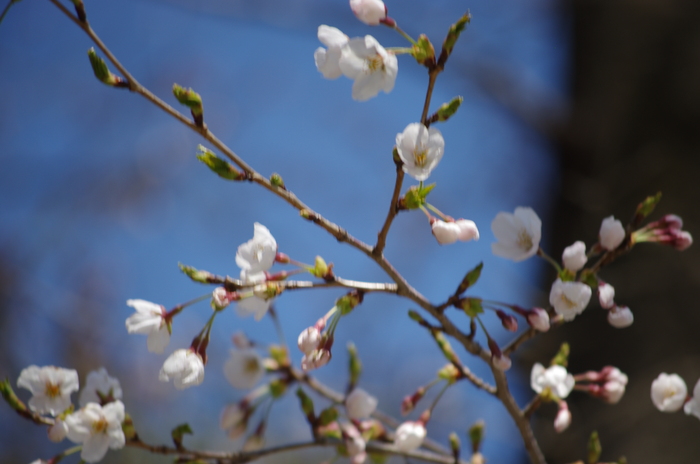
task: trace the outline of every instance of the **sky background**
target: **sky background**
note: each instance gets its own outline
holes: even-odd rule
[[[0,258],[5,279],[1,319],[4,347],[0,375],[14,381],[26,365],[56,365],[78,369],[82,382],[89,371],[104,366],[121,380],[125,403],[144,441],[167,444],[171,427],[188,420],[196,434],[185,442],[199,448],[239,449],[217,428],[220,409],[244,395],[228,386],[222,372],[232,333],[242,330],[255,341],[276,342],[271,320],[240,319],[229,309],[216,320],[204,384],[181,392],[157,379],[158,370],[169,352],[187,346],[211,313],[205,302],[187,309],[175,320],[172,340],[164,355],[148,354],[144,337],[126,334],[127,298],[141,298],[171,307],[207,292],[178,271],[177,262],[236,277],[235,249],[252,236],[254,221],[267,225],[283,252],[304,263],[321,254],[342,278],[382,282],[388,279],[372,261],[299,217],[295,209],[253,184],[223,182],[193,156],[202,139],[137,95],[104,86],[94,79],[87,57],[89,38],[48,2],[19,2],[0,26],[0,133],[3,167],[0,171]],[[372,34],[385,46],[407,46],[407,42],[389,28],[365,26],[354,18],[345,0],[255,1],[124,0],[86,3],[90,24],[131,73],[146,87],[173,105],[172,83],[194,88],[204,99],[205,119],[211,131],[262,174],[281,173],[288,188],[314,209],[365,242],[373,243],[385,217],[395,177],[391,153],[396,134],[420,118],[428,74],[409,57],[401,55],[395,90],[364,103],[352,101],[350,79],[324,80],[312,62],[318,24],[335,25],[351,37]],[[432,236],[425,216],[419,212],[401,213],[393,224],[385,254],[395,267],[432,302],[439,302],[452,292],[465,272],[483,260],[484,273],[473,295],[525,305],[546,303],[546,294],[536,287],[542,262],[513,263],[492,255],[490,223],[496,213],[529,204],[547,221],[551,196],[558,190],[556,160],[545,139],[514,112],[509,97],[518,94],[518,104],[555,116],[565,112],[568,30],[566,17],[553,0],[389,2],[389,13],[409,35],[427,34],[438,49],[448,28],[468,9],[473,17],[436,85],[431,109],[461,94],[465,102],[452,120],[438,126],[446,141],[445,156],[428,181],[438,184],[428,200],[447,214],[476,221],[482,236],[478,242],[439,246]],[[360,385],[378,397],[380,409],[398,417],[401,398],[431,380],[444,361],[431,338],[405,315],[412,305],[388,295],[368,295],[364,303],[342,322],[336,334],[333,362],[314,374],[339,391],[346,385],[346,342],[354,341],[366,368]],[[493,462],[520,462],[522,443],[502,406],[464,382],[447,391],[430,422],[429,435],[443,444],[453,429],[461,435],[476,419],[486,419],[485,455]],[[7,408],[0,408],[0,454],[19,463],[52,456],[67,444],[50,444],[41,430],[16,418]],[[288,341],[324,314],[342,290],[285,293],[276,304]],[[310,439],[293,394],[272,410],[268,444]],[[509,371],[509,380],[521,405],[528,400],[529,365]],[[142,452],[110,453],[104,462],[167,462]],[[497,340],[509,340],[494,317],[487,317]],[[473,371],[489,377],[481,362],[462,356]],[[309,459],[320,461],[332,456],[328,449]],[[466,318],[455,312],[454,319],[466,328]],[[302,355],[294,348],[291,354],[297,366]],[[293,455],[284,455],[279,462],[292,462]]]

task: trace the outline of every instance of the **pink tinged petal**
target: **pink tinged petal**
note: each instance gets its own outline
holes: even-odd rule
[[[447,244],[451,244],[457,241],[459,237],[460,231],[459,226],[452,222],[448,222],[437,220],[431,225],[432,233],[435,237],[439,244],[443,245]]]
[[[458,238],[461,241],[469,241],[471,240],[478,241],[479,237],[479,233],[478,229],[476,225],[473,221],[464,219],[460,219],[454,222],[458,225],[460,230]]]
[[[81,458],[88,463],[96,463],[103,459],[109,447],[110,439],[105,433],[99,433],[90,436],[83,444],[81,454]]]
[[[379,24],[381,20],[386,18],[386,7],[381,0],[350,0],[350,7],[357,18],[365,24],[374,26]]]
[[[585,243],[581,241],[578,241],[563,250],[562,261],[565,268],[570,271],[575,273],[584,267],[587,261],[586,251],[586,247]]]
[[[634,322],[634,318],[633,314],[629,308],[625,306],[616,306],[608,311],[607,319],[610,325],[616,328],[625,328],[630,326]]]
[[[320,47],[315,51],[314,56],[315,64],[319,72],[323,74],[324,78],[333,80],[341,76],[342,72],[339,65],[340,51],[329,51],[321,47]]]
[[[226,430],[236,426],[242,422],[245,416],[244,412],[237,403],[233,403],[226,406],[222,412],[220,419],[220,428]]]
[[[152,332],[148,335],[147,342],[148,351],[154,353],[160,354],[164,352],[165,349],[169,343],[170,338],[170,334],[165,323],[157,330]]]
[[[599,233],[599,238],[601,246],[607,250],[614,250],[621,244],[624,239],[626,234],[625,230],[620,221],[615,219],[614,216],[609,216],[602,221],[601,227]]]
[[[651,398],[656,408],[663,412],[674,412],[679,410],[683,407],[687,394],[687,387],[683,379],[676,374],[670,374],[662,373],[652,382],[651,389]]]
[[[61,442],[65,439],[67,435],[68,427],[66,423],[62,420],[57,417],[55,423],[49,427],[48,432],[48,436],[49,440],[55,443]]]
[[[563,400],[560,404],[560,408],[555,418],[554,423],[554,428],[557,433],[561,433],[568,428],[572,421],[572,416],[566,404]]]
[[[153,331],[157,330],[162,324],[163,320],[162,315],[149,314],[135,313],[126,319],[125,323],[128,333],[145,334],[149,334]]]
[[[613,286],[606,283],[604,283],[598,286],[598,294],[599,302],[602,308],[609,309],[614,306],[614,302],[615,290]]]

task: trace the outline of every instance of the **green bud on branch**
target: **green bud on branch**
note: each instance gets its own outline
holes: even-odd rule
[[[85,10],[83,0],[71,0],[75,7],[76,13],[78,17],[81,22],[86,22],[87,19]]]
[[[182,445],[183,437],[186,433],[192,435],[193,433],[188,423],[184,423],[177,426],[171,431],[171,436],[176,449],[180,450],[183,449]]]
[[[125,88],[129,86],[128,83],[118,76],[111,73],[105,61],[97,55],[95,49],[91,47],[88,51],[88,55],[95,77],[104,84],[114,87],[120,87]]]
[[[451,101],[440,106],[436,112],[429,119],[430,123],[438,122],[442,122],[446,121],[455,114],[461,105],[463,101],[463,97],[459,96],[452,99]]]
[[[468,13],[465,13],[456,23],[451,26],[443,43],[442,50],[437,62],[438,67],[443,67],[453,50],[454,46],[460,35],[470,21],[472,16]]]
[[[273,173],[270,177],[270,183],[275,187],[282,188],[280,189],[286,190],[286,188],[284,182],[282,178],[279,174],[275,173]]]
[[[178,265],[179,269],[186,275],[195,282],[208,284],[213,282],[212,281],[215,276],[207,271],[202,271],[190,266],[185,265],[179,262]]]
[[[348,369],[349,371],[349,382],[350,386],[349,391],[351,391],[357,384],[362,371],[362,364],[358,354],[356,346],[350,341],[347,346],[349,357]]]
[[[595,464],[599,462],[599,459],[602,452],[602,449],[598,433],[597,431],[593,431],[590,436],[588,443],[588,447],[587,464]]]
[[[206,165],[215,173],[224,179],[236,181],[244,180],[249,178],[246,173],[239,171],[230,164],[215,155],[212,151],[201,145],[198,145],[198,151],[196,155],[197,159],[204,163]]]
[[[435,61],[435,51],[433,45],[425,34],[421,34],[411,50],[411,54],[416,60],[420,64],[430,68],[434,67]]]
[[[570,347],[568,343],[564,342],[560,347],[559,351],[552,360],[550,364],[551,366],[558,365],[565,367],[567,367],[568,363],[568,359],[570,352]]]
[[[190,108],[195,123],[199,128],[203,127],[203,103],[200,95],[191,88],[187,89],[177,84],[173,84],[173,93],[175,97],[181,104]]]
[[[660,201],[662,196],[661,191],[656,194],[648,197],[638,205],[632,222],[632,226],[635,227],[639,226],[644,219],[651,214]]]
[[[480,277],[483,267],[483,262],[481,262],[467,273],[463,279],[455,293],[455,295],[459,296],[476,283]]]
[[[468,434],[472,445],[472,452],[475,453],[479,452],[480,447],[483,440],[485,428],[485,424],[483,420],[479,420],[468,430]]]
[[[471,318],[475,318],[478,314],[482,314],[484,312],[480,298],[465,298],[460,300],[458,304],[461,309],[465,312],[465,314]]]

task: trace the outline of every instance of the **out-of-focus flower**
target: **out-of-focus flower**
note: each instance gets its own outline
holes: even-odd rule
[[[339,65],[342,48],[347,45],[349,38],[337,28],[324,25],[318,27],[318,38],[327,48],[320,47],[315,51],[314,55],[316,67],[323,75],[326,79],[335,79],[343,75]]]
[[[491,228],[498,242],[492,244],[492,252],[496,255],[518,262],[526,259],[537,253],[541,236],[541,221],[532,208],[526,207],[517,207],[513,213],[501,212],[497,214],[491,225]]]
[[[222,412],[220,419],[220,427],[224,430],[228,431],[228,437],[233,440],[234,440],[241,436],[246,430],[248,419],[250,414],[250,410],[241,407],[237,402],[226,406]]]
[[[588,304],[592,295],[592,291],[590,287],[584,283],[564,281],[557,279],[552,286],[549,300],[557,314],[561,315],[567,321],[571,321],[579,314],[584,311]]]
[[[694,415],[700,419],[700,379],[694,387],[693,392],[693,396],[690,400],[685,403],[684,408],[684,412],[688,415]]]
[[[555,365],[545,369],[542,364],[536,363],[533,367],[531,373],[531,387],[536,393],[541,394],[545,389],[549,389],[556,396],[561,399],[566,398],[572,390],[575,384],[574,378],[563,366]]]
[[[319,344],[322,339],[322,335],[318,328],[314,326],[310,326],[301,332],[298,338],[298,346],[301,352],[305,354],[309,354],[318,348]]]
[[[173,379],[175,388],[182,389],[201,384],[204,379],[204,364],[200,355],[196,353],[191,349],[179,349],[174,352],[167,358],[162,367],[159,374],[159,380],[166,382]]]
[[[105,368],[103,367],[95,371],[91,371],[87,376],[86,383],[79,395],[79,403],[82,408],[91,402],[102,404],[104,399],[114,401],[122,398],[122,390],[119,382],[116,378],[109,376]]]
[[[364,23],[372,26],[380,24],[380,21],[386,18],[387,9],[382,0],[350,0],[350,7],[357,18]]]
[[[397,151],[403,163],[403,171],[418,181],[422,181],[428,178],[431,172],[437,165],[441,159],[444,153],[444,140],[440,131],[432,127],[428,128],[424,125],[420,123],[412,123],[406,126],[402,133],[397,134],[395,142]]]
[[[456,221],[448,222],[440,220],[433,220],[431,226],[433,235],[434,235],[440,244],[452,244],[458,240],[462,241],[479,240],[479,234],[478,229],[473,221],[464,219],[460,219]]]
[[[385,50],[374,37],[368,35],[363,38],[356,38],[350,39],[346,46],[342,47],[339,66],[343,74],[354,81],[352,92],[352,98],[359,101],[365,101],[376,96],[381,90],[388,94],[393,89],[398,71],[398,60],[394,54]]]
[[[148,351],[159,354],[163,352],[169,343],[170,337],[170,331],[167,323],[165,319],[166,311],[164,307],[148,301],[137,299],[127,300],[127,305],[135,309],[137,312],[126,319],[126,327],[129,333],[144,334],[148,336],[147,341]]]
[[[331,353],[328,349],[323,348],[314,350],[310,353],[305,354],[302,358],[301,362],[302,370],[307,371],[319,368],[325,365],[330,361],[331,357]]]
[[[564,249],[562,257],[562,261],[566,269],[574,273],[578,271],[584,267],[587,261],[586,250],[586,246],[584,242],[580,241],[578,241]]]
[[[687,387],[683,379],[676,374],[670,374],[662,373],[652,382],[651,389],[651,398],[656,408],[663,412],[674,412],[679,410],[683,407],[687,394]]]
[[[40,414],[49,414],[57,416],[71,406],[70,394],[80,389],[77,371],[53,366],[40,367],[35,365],[31,365],[21,371],[17,383],[18,387],[27,389],[33,394],[28,403],[30,409]]]
[[[367,455],[365,450],[366,446],[366,443],[359,430],[352,424],[349,424],[342,427],[344,442],[345,440],[345,447],[352,464],[361,464],[365,462]]]
[[[58,416],[55,420],[54,424],[49,427],[48,432],[48,437],[51,442],[57,443],[63,441],[67,435],[68,428],[65,422]]]
[[[415,450],[421,446],[427,434],[427,430],[422,422],[415,421],[408,421],[401,424],[396,430],[394,444],[399,451],[406,452]]]
[[[252,349],[232,349],[229,358],[224,365],[224,374],[229,383],[235,388],[245,390],[252,388],[261,379],[265,372],[263,365],[263,360],[259,353]]]
[[[598,294],[599,302],[602,308],[609,309],[614,306],[614,302],[615,290],[613,286],[607,283],[601,282],[598,287]]]
[[[123,402],[117,400],[102,407],[96,403],[89,403],[84,407],[74,413],[67,416],[65,420],[68,428],[67,436],[71,441],[82,444],[81,458],[88,463],[94,463],[100,461],[104,456],[109,448],[114,449],[119,449],[125,446],[125,436],[122,430],[122,425],[125,415]]]
[[[557,433],[561,433],[568,428],[572,421],[572,416],[569,410],[567,403],[564,401],[559,401],[559,409],[554,421],[554,428]]]
[[[377,398],[371,395],[361,388],[355,388],[346,398],[345,405],[348,416],[352,419],[356,419],[358,420],[368,418],[376,409],[378,402]]]
[[[617,248],[621,244],[624,239],[626,234],[621,222],[613,217],[615,216],[609,216],[602,221],[601,227],[599,233],[599,240],[602,247],[607,250],[611,251]]]
[[[541,332],[547,332],[550,328],[550,319],[549,315],[545,309],[536,307],[528,311],[527,316],[527,320],[530,326],[537,330]]]
[[[607,319],[610,325],[616,328],[625,328],[630,326],[634,322],[634,318],[633,314],[630,309],[626,306],[615,306],[608,311]]]
[[[277,252],[277,244],[274,238],[266,227],[256,222],[254,225],[254,237],[247,242],[239,246],[236,255],[236,263],[242,270],[246,271],[250,274],[267,271],[274,263]]]
[[[241,270],[240,277],[244,284],[259,284],[252,287],[253,295],[242,298],[237,302],[236,309],[236,313],[241,317],[246,317],[252,315],[257,322],[263,318],[271,306],[273,299],[267,297],[266,293],[267,287],[264,285],[266,277],[264,272],[259,272],[251,273],[245,270]]]

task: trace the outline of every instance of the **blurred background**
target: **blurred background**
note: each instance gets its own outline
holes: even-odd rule
[[[236,330],[263,344],[277,342],[271,320],[240,319],[228,309],[215,323],[204,384],[181,392],[156,378],[163,361],[170,351],[188,346],[211,312],[205,302],[186,309],[175,321],[172,340],[164,355],[148,353],[144,337],[126,334],[127,298],[142,298],[170,308],[209,291],[179,273],[177,262],[236,277],[235,249],[252,236],[254,221],[269,227],[283,253],[309,263],[318,255],[335,264],[336,274],[353,280],[387,281],[375,264],[305,220],[279,199],[253,185],[223,182],[194,158],[200,138],[138,96],[97,83],[85,55],[91,41],[48,1],[17,3],[0,26],[0,142],[0,375],[15,383],[21,369],[31,364],[76,368],[83,383],[88,372],[103,366],[121,381],[125,403],[144,442],[168,443],[171,428],[188,421],[195,433],[184,442],[192,448],[238,450],[243,442],[229,440],[217,424],[221,408],[246,394],[230,388],[221,371]],[[413,37],[425,32],[438,48],[449,26],[468,9],[473,18],[436,85],[432,108],[461,94],[465,102],[455,117],[439,127],[446,140],[445,156],[429,180],[438,184],[429,201],[449,215],[475,220],[482,240],[442,247],[432,238],[427,220],[418,212],[400,214],[390,233],[386,256],[420,292],[437,304],[452,292],[466,271],[483,260],[485,273],[472,294],[528,306],[546,304],[553,273],[537,260],[515,263],[492,256],[490,223],[497,212],[531,205],[544,221],[542,246],[556,258],[576,239],[594,244],[601,219],[612,214],[625,220],[644,196],[663,190],[664,198],[653,219],[668,211],[682,215],[691,234],[698,230],[700,117],[700,3],[680,0],[539,0],[521,1],[387,0],[390,15]],[[387,211],[394,180],[391,152],[396,134],[420,117],[427,79],[424,69],[402,55],[395,90],[364,103],[352,101],[350,80],[325,81],[312,63],[320,23],[338,27],[351,37],[372,34],[385,46],[406,46],[406,41],[386,27],[369,28],[355,19],[345,0],[256,0],[125,0],[85,4],[91,25],[140,83],[173,104],[172,83],[194,88],[203,98],[208,127],[263,175],[280,172],[289,188],[314,209],[372,244]],[[553,433],[554,406],[546,405],[535,415],[534,428],[550,463],[564,463],[583,458],[589,432],[599,430],[606,462],[625,454],[631,462],[698,462],[700,422],[683,414],[659,414],[649,400],[649,386],[659,372],[678,372],[692,388],[700,374],[696,294],[700,286],[700,253],[642,245],[600,275],[617,288],[617,301],[633,309],[636,323],[625,331],[610,328],[596,302],[573,323],[524,346],[508,377],[520,405],[530,400],[529,373],[533,362],[548,363],[563,340],[571,342],[570,370],[576,373],[613,364],[630,376],[628,391],[616,407],[574,392],[568,401],[575,420],[560,436]],[[432,379],[444,360],[430,337],[406,317],[408,302],[385,295],[370,295],[337,329],[333,362],[315,373],[327,385],[342,391],[347,381],[345,344],[353,340],[365,365],[361,386],[379,398],[379,409],[398,417],[401,399]],[[490,463],[526,463],[520,437],[500,404],[464,382],[447,391],[430,421],[429,436],[446,445],[449,432],[458,431],[466,447],[465,430],[478,419],[487,420],[484,452]],[[49,443],[44,431],[0,405],[0,462],[19,463],[50,457],[69,445]],[[287,292],[275,306],[289,341],[324,314],[343,291]],[[267,441],[271,445],[310,439],[294,395],[288,393],[271,411]],[[166,463],[172,459],[129,449],[108,453],[105,463]],[[320,462],[333,456],[330,449],[268,457],[261,462]],[[492,317],[490,330],[503,344],[511,338]],[[489,378],[481,362],[462,357],[475,372]],[[297,366],[302,354],[291,350]]]

